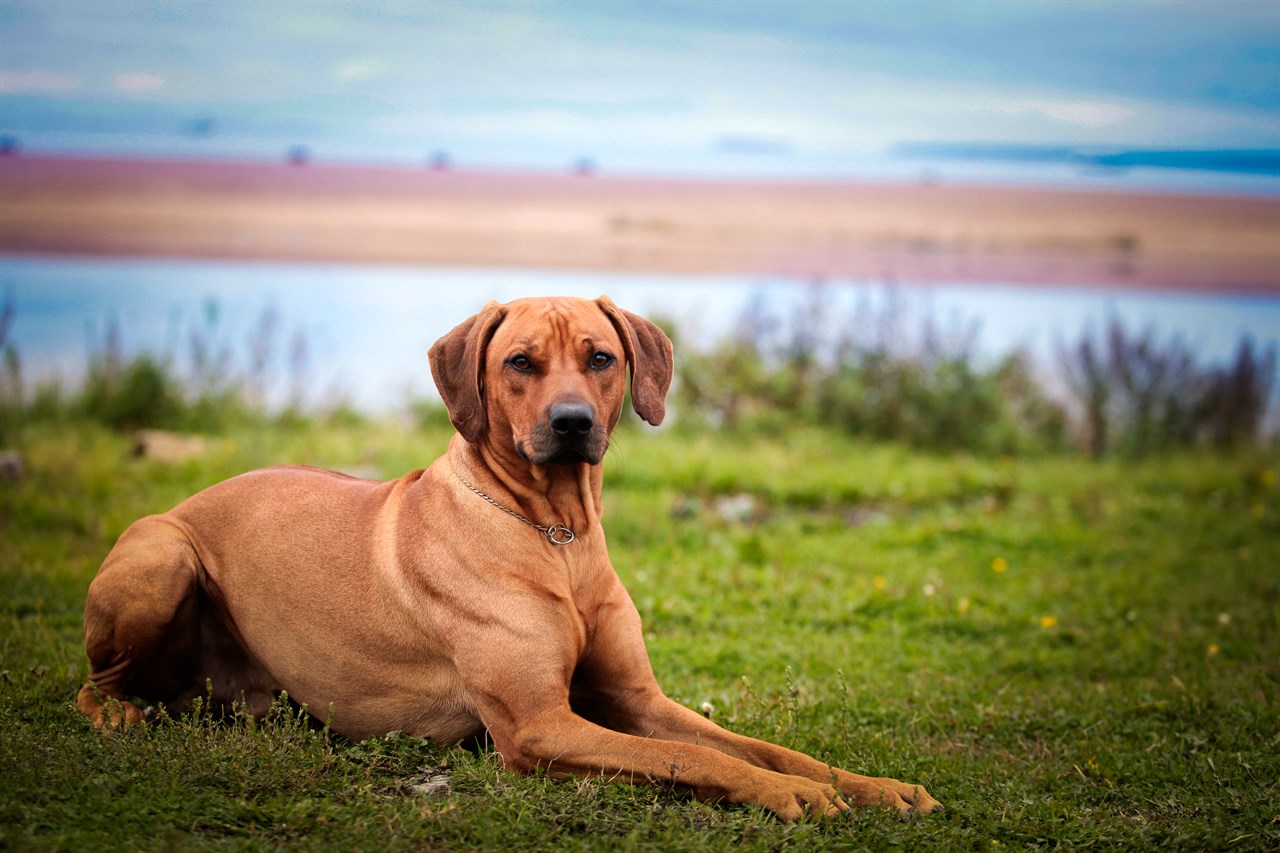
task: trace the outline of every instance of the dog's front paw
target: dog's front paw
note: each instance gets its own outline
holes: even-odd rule
[[[943,809],[942,804],[930,795],[923,786],[910,784],[887,778],[874,778],[841,773],[838,780],[840,793],[851,802],[860,806],[881,806],[895,809],[904,815],[911,813],[926,814]]]
[[[833,786],[794,776],[778,775],[763,786],[750,800],[774,813],[779,819],[789,822],[798,820],[806,816],[814,818],[834,817],[851,809]]]
[[[127,730],[145,723],[146,717],[142,711],[130,703],[108,696],[103,696],[92,683],[86,683],[79,692],[77,698],[77,708],[88,717],[94,728],[103,731]]]

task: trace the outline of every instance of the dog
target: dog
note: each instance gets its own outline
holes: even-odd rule
[[[661,424],[673,372],[672,344],[654,323],[600,299],[548,298],[491,303],[432,345],[430,367],[457,434],[432,466],[380,484],[308,467],[281,467],[251,472],[212,486],[165,513],[140,519],[123,533],[88,589],[84,632],[91,671],[76,704],[98,729],[128,728],[146,719],[129,697],[161,703],[178,713],[200,697],[263,715],[281,691],[355,740],[396,730],[448,744],[487,733],[506,768],[674,785],[706,800],[759,805],[785,820],[838,814],[857,804],[928,813],[940,806],[921,786],[851,774],[794,751],[730,732],[663,695],[651,670],[637,610],[610,563],[601,522],[602,460],[622,411],[629,372],[633,408],[648,424]]]

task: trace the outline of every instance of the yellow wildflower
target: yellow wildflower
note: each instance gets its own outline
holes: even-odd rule
[[[1039,621],[1040,626],[1045,629],[1052,629],[1058,624],[1058,620],[1055,616],[1049,615],[1041,617]]]
[[[1008,564],[1006,559],[1002,557],[997,557],[992,560],[991,565],[992,570],[998,573],[1002,573],[1006,571],[1008,567]]]
[[[1215,643],[1211,643],[1208,647],[1207,652],[1209,656],[1217,655],[1220,651],[1220,646]]]
[[[886,589],[887,585],[886,579],[882,576],[876,576],[873,581],[873,585],[877,590],[882,591]]]

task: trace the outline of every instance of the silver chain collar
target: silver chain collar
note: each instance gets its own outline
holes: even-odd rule
[[[562,524],[555,524],[550,527],[545,527],[534,522],[522,515],[502,505],[478,489],[461,476],[449,461],[450,467],[458,480],[465,486],[480,497],[492,505],[545,535],[552,544],[559,545],[566,545],[572,543],[576,537],[572,530]]]

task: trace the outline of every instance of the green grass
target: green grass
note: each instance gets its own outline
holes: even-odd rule
[[[614,562],[641,610],[655,670],[670,695],[694,707],[710,701],[716,719],[734,730],[794,747],[850,770],[919,781],[949,807],[944,815],[902,822],[876,810],[833,821],[782,825],[760,810],[712,806],[664,791],[598,781],[564,782],[503,772],[488,751],[439,747],[404,736],[348,743],[284,705],[264,722],[184,716],[123,737],[92,732],[71,704],[86,671],[80,639],[84,590],[116,536],[133,520],[242,470],[279,462],[374,467],[389,477],[430,462],[449,438],[440,428],[414,432],[389,424],[244,428],[205,459],[173,466],[130,458],[125,439],[90,426],[27,427],[19,439],[29,469],[21,481],[0,486],[0,848],[237,848],[615,850],[941,849],[1062,848],[1275,850],[1280,844],[1280,497],[1276,458],[1187,456],[1122,466],[1064,457],[1025,461],[925,455],[807,430],[771,440],[627,429],[618,435],[607,465],[606,520]],[[746,521],[725,520],[716,509],[721,498],[752,495]],[[452,775],[447,796],[424,797],[411,786],[441,772]]]

